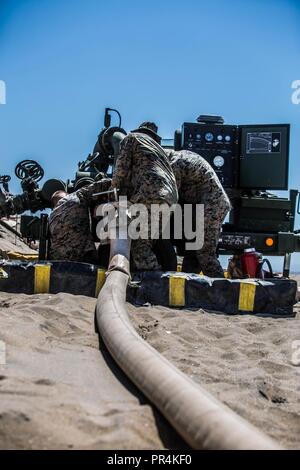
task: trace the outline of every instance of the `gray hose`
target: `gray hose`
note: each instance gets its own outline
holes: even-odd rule
[[[126,290],[129,278],[129,267],[128,256],[116,255],[116,247],[114,243],[114,256],[112,257],[106,282],[99,295],[96,308],[96,318],[100,333],[111,355],[125,373],[145,395],[160,411],[188,444],[194,449],[233,449],[237,450],[246,449],[280,449],[279,445],[236,414],[191,380],[156,351],[139,336],[130,323],[126,309]],[[124,243],[122,249],[124,255]]]

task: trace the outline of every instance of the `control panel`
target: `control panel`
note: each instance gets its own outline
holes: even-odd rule
[[[226,188],[231,188],[236,186],[238,147],[237,143],[238,137],[238,127],[231,125],[225,125],[209,123],[184,123],[182,127],[181,140],[181,148],[197,153],[207,160],[215,171],[219,178],[222,185]]]

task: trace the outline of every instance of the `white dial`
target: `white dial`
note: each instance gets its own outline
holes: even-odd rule
[[[215,167],[220,168],[224,165],[224,158],[221,156],[216,156],[213,161],[213,163]]]
[[[209,142],[213,141],[214,137],[213,133],[209,132],[208,131],[205,135],[205,138],[207,142]]]

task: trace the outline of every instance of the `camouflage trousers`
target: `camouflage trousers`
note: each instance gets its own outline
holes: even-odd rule
[[[161,217],[159,215],[159,224],[158,231],[154,231],[154,233],[151,233],[151,205],[145,205],[147,209],[148,213],[148,221],[146,222],[147,226],[146,230],[148,238],[144,239],[140,238],[132,241],[131,250],[131,255],[133,263],[135,269],[140,271],[153,270],[162,270],[161,266],[158,261],[157,257],[154,251],[154,246],[157,241],[157,239],[161,237],[162,229],[161,221]]]
[[[198,273],[202,271],[206,276],[213,277],[224,277],[224,273],[217,256],[217,250],[222,224],[231,206],[229,200],[225,197],[217,199],[210,197],[203,197],[200,203],[204,205],[204,242],[203,247],[199,250],[185,252],[182,269],[185,272],[191,272]]]
[[[132,241],[132,249],[131,254],[135,269],[140,271],[153,270],[160,270],[161,267],[153,250],[154,240],[146,240],[140,239]]]

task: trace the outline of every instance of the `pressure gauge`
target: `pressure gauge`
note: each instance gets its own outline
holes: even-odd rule
[[[213,141],[214,137],[214,136],[211,132],[208,132],[205,134],[205,138],[207,142],[209,142]]]
[[[220,168],[224,165],[224,158],[221,156],[216,156],[213,161],[213,163],[215,167]]]

